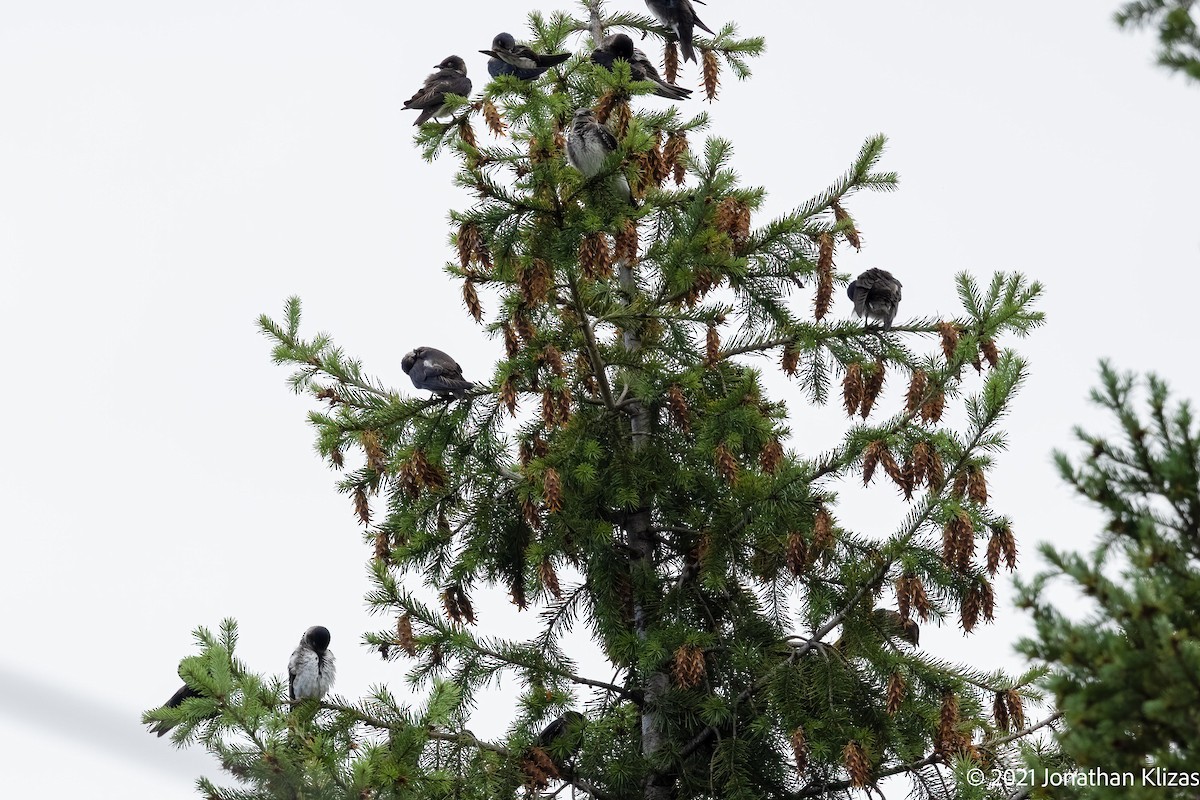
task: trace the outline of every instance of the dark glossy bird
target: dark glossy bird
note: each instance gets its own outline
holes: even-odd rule
[[[639,81],[650,81],[656,85],[655,95],[676,100],[687,99],[691,94],[691,90],[668,83],[661,77],[644,52],[635,47],[632,39],[627,34],[616,34],[605,39],[603,47],[593,50],[591,61],[611,71],[616,60],[620,59],[629,62],[632,79]]]
[[[468,78],[464,59],[452,54],[434,67],[438,70],[427,77],[422,88],[403,104],[405,109],[419,109],[421,112],[413,125],[418,126],[431,119],[448,113],[445,107],[445,95],[450,94],[468,97],[472,89],[472,81]]]
[[[489,74],[493,77],[504,75],[514,75],[522,80],[535,80],[551,68],[569,59],[571,53],[538,54],[528,46],[516,43],[514,37],[505,31],[494,37],[491,49],[478,51],[491,57],[488,63]]]
[[[321,700],[330,689],[335,679],[335,661],[333,653],[328,649],[331,638],[329,630],[323,626],[313,626],[305,631],[297,647],[290,656],[288,664],[288,676],[289,696],[290,700],[311,699]]]
[[[882,322],[884,329],[889,329],[896,315],[902,295],[902,284],[890,273],[884,270],[872,268],[859,275],[847,288],[847,294],[853,302],[856,316],[865,318],[869,323],[872,319]]]
[[[431,391],[443,396],[453,396],[461,399],[466,396],[466,391],[473,388],[475,384],[464,379],[460,365],[444,352],[433,348],[421,346],[404,355],[401,366],[417,389]]]
[[[163,704],[162,708],[178,708],[186,700],[193,698],[199,698],[203,696],[197,691],[185,684],[167,701]],[[161,737],[175,727],[176,723],[159,720],[153,723],[150,728],[150,732],[156,733],[158,737]]]
[[[592,178],[600,173],[608,156],[616,150],[618,145],[617,140],[608,128],[599,122],[591,108],[579,108],[575,113],[572,124],[569,129],[566,149],[568,162],[587,178]],[[614,192],[631,204],[633,200],[629,184],[624,174],[618,170],[611,177],[611,185]]]
[[[547,751],[556,764],[560,764],[577,754],[582,744],[583,729],[587,722],[585,715],[575,711],[567,711],[548,724],[539,735],[536,741],[537,746]]]
[[[693,40],[694,27],[698,27],[707,32],[716,35],[698,17],[690,0],[646,0],[647,7],[663,26],[673,32],[679,43],[685,61],[696,61]]]

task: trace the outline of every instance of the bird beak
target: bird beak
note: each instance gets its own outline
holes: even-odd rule
[[[481,50],[477,51],[483,54],[488,55],[494,58],[498,57],[493,50]]]

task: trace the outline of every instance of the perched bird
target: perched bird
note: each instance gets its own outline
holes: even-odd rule
[[[663,26],[672,31],[679,42],[685,61],[696,61],[693,45],[693,27],[698,27],[711,34],[715,33],[698,18],[690,0],[646,0],[647,7]]]
[[[847,294],[853,302],[856,316],[881,321],[885,330],[890,328],[897,312],[902,295],[902,284],[890,273],[884,270],[872,268],[865,271],[848,285]]]
[[[465,97],[470,95],[472,83],[468,77],[464,60],[456,55],[451,55],[436,65],[437,72],[430,74],[426,79],[422,88],[403,104],[406,109],[419,109],[421,112],[413,125],[418,126],[431,119],[448,113],[445,108],[445,95],[453,94]]]
[[[504,75],[514,75],[522,80],[535,80],[551,68],[569,59],[571,53],[538,54],[526,45],[517,44],[513,36],[505,31],[494,36],[491,49],[478,51],[491,57],[488,63],[489,74],[493,77]]]
[[[452,396],[462,399],[466,396],[466,391],[473,388],[475,384],[463,378],[462,369],[448,354],[436,349],[422,346],[411,351],[404,356],[401,366],[417,389],[431,391],[443,396]]]
[[[546,751],[557,764],[561,764],[577,753],[582,745],[583,729],[587,723],[586,716],[576,711],[567,711],[549,723],[537,737],[536,745]]]
[[[177,708],[187,699],[203,697],[198,691],[185,684],[167,701],[163,704],[162,708]],[[150,727],[150,732],[156,733],[158,737],[162,737],[174,727],[176,723],[162,720],[158,720]]]
[[[617,141],[608,128],[599,122],[591,109],[585,107],[577,110],[574,115],[573,122],[569,130],[566,150],[568,162],[587,178],[592,178],[600,173],[608,156],[617,149]],[[611,185],[614,191],[628,202],[633,203],[632,193],[627,179],[622,172],[618,171],[612,175]]]
[[[606,38],[602,47],[595,50],[591,57],[592,62],[611,71],[616,60],[621,59],[629,62],[632,79],[639,81],[649,81],[657,85],[655,95],[676,100],[687,99],[691,94],[691,90],[668,83],[661,77],[644,52],[634,46],[633,40],[627,34],[617,34]]]
[[[305,631],[298,646],[292,653],[288,663],[288,676],[289,696],[291,700],[323,698],[332,686],[335,676],[335,661],[333,653],[328,650],[331,637],[329,630],[323,626],[313,626]]]

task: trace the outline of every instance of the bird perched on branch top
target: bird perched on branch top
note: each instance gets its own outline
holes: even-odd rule
[[[504,75],[514,75],[522,80],[535,80],[551,68],[569,59],[571,53],[539,54],[527,46],[516,43],[514,37],[505,31],[494,37],[491,50],[480,50],[481,53],[491,56],[488,63],[489,74],[493,77]]]
[[[587,178],[592,178],[600,173],[608,156],[618,148],[617,140],[608,128],[599,122],[591,109],[584,107],[576,111],[569,131],[566,151],[568,162]],[[613,191],[628,202],[633,205],[632,193],[627,178],[619,170],[612,175],[611,184]]]
[[[177,708],[186,700],[194,698],[201,698],[203,695],[191,687],[185,684],[167,701],[163,704],[162,708]],[[163,720],[157,720],[151,725],[150,732],[156,733],[158,737],[161,737],[174,728],[176,723]]]
[[[890,272],[874,268],[865,271],[848,285],[847,294],[853,302],[856,316],[882,321],[884,329],[889,329],[896,315],[902,295],[902,285]]]
[[[578,752],[582,743],[583,729],[587,722],[586,717],[578,711],[567,711],[548,724],[539,735],[536,742],[537,746],[548,752],[558,766],[566,760]]]
[[[422,88],[404,103],[404,108],[422,110],[413,126],[418,126],[431,119],[448,113],[445,107],[445,95],[450,94],[468,97],[472,89],[472,82],[468,77],[464,60],[456,55],[451,55],[435,66],[437,72],[430,74],[426,79]]]
[[[632,39],[627,34],[616,34],[605,39],[602,47],[595,50],[591,57],[592,62],[611,71],[616,60],[623,59],[629,63],[632,79],[639,81],[649,81],[657,85],[655,95],[676,100],[687,99],[691,94],[691,90],[668,83],[661,77],[644,52],[635,47]]]
[[[335,661],[333,653],[328,650],[331,637],[329,630],[323,626],[313,626],[306,630],[288,662],[289,696],[291,700],[323,698],[332,686],[335,676]]]
[[[460,400],[466,396],[466,391],[473,388],[475,384],[463,378],[462,369],[457,362],[444,352],[433,348],[421,346],[416,348],[405,355],[401,365],[403,370],[410,378],[417,389],[428,390],[443,396],[452,395]]]
[[[694,27],[698,27],[707,32],[716,35],[698,17],[690,0],[646,0],[646,4],[650,11],[664,26],[674,33],[680,44],[681,50],[685,61],[696,61],[693,43]]]

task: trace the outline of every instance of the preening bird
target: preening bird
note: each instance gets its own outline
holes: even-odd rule
[[[468,97],[472,89],[472,82],[468,77],[464,60],[456,55],[451,55],[435,66],[437,72],[430,74],[426,79],[422,88],[403,104],[405,109],[419,109],[421,112],[413,125],[418,126],[431,119],[448,113],[445,107],[445,95],[450,94]]]
[[[537,746],[547,751],[556,764],[561,764],[577,753],[582,745],[583,729],[587,723],[586,716],[576,711],[567,711],[548,724],[539,735],[536,741]]]
[[[491,56],[488,65],[489,74],[493,77],[504,75],[514,75],[522,80],[535,80],[551,68],[569,59],[571,53],[538,54],[528,46],[516,43],[514,37],[505,31],[494,37],[491,50],[480,50],[481,53]]]
[[[715,33],[698,18],[690,0],[646,0],[647,7],[663,26],[673,32],[679,43],[685,61],[696,61],[693,43],[694,27],[698,27],[711,34]]]
[[[462,369],[448,354],[434,348],[421,346],[404,355],[401,366],[403,370],[410,378],[415,388],[422,390],[428,390],[443,396],[453,396],[462,400],[466,395],[466,391],[473,388],[475,384],[463,378]]]
[[[872,268],[859,275],[847,288],[847,294],[853,302],[856,316],[866,318],[868,322],[873,319],[883,322],[884,329],[889,329],[896,315],[902,295],[902,285],[891,273],[884,270]]]
[[[616,60],[621,59],[629,62],[632,79],[639,81],[649,81],[657,85],[655,95],[676,100],[687,99],[691,94],[691,90],[668,83],[661,77],[655,67],[643,51],[635,47],[632,39],[627,34],[616,34],[606,38],[602,47],[593,51],[591,58],[592,62],[611,71]]]
[[[323,698],[332,686],[335,676],[335,661],[333,653],[328,650],[331,637],[329,630],[323,626],[313,626],[306,630],[288,662],[289,696],[291,700]]]
[[[575,112],[572,124],[569,130],[566,150],[568,162],[587,178],[592,178],[600,173],[608,156],[618,148],[617,140],[608,128],[599,122],[591,109],[584,107]],[[611,184],[613,191],[628,202],[633,205],[632,193],[628,181],[623,173],[618,170],[612,175]]]
[[[167,701],[163,704],[162,708],[178,708],[185,700],[193,698],[199,698],[203,696],[197,691],[185,684]],[[150,732],[156,733],[158,737],[161,737],[175,727],[176,723],[159,720],[153,723],[150,728]]]

